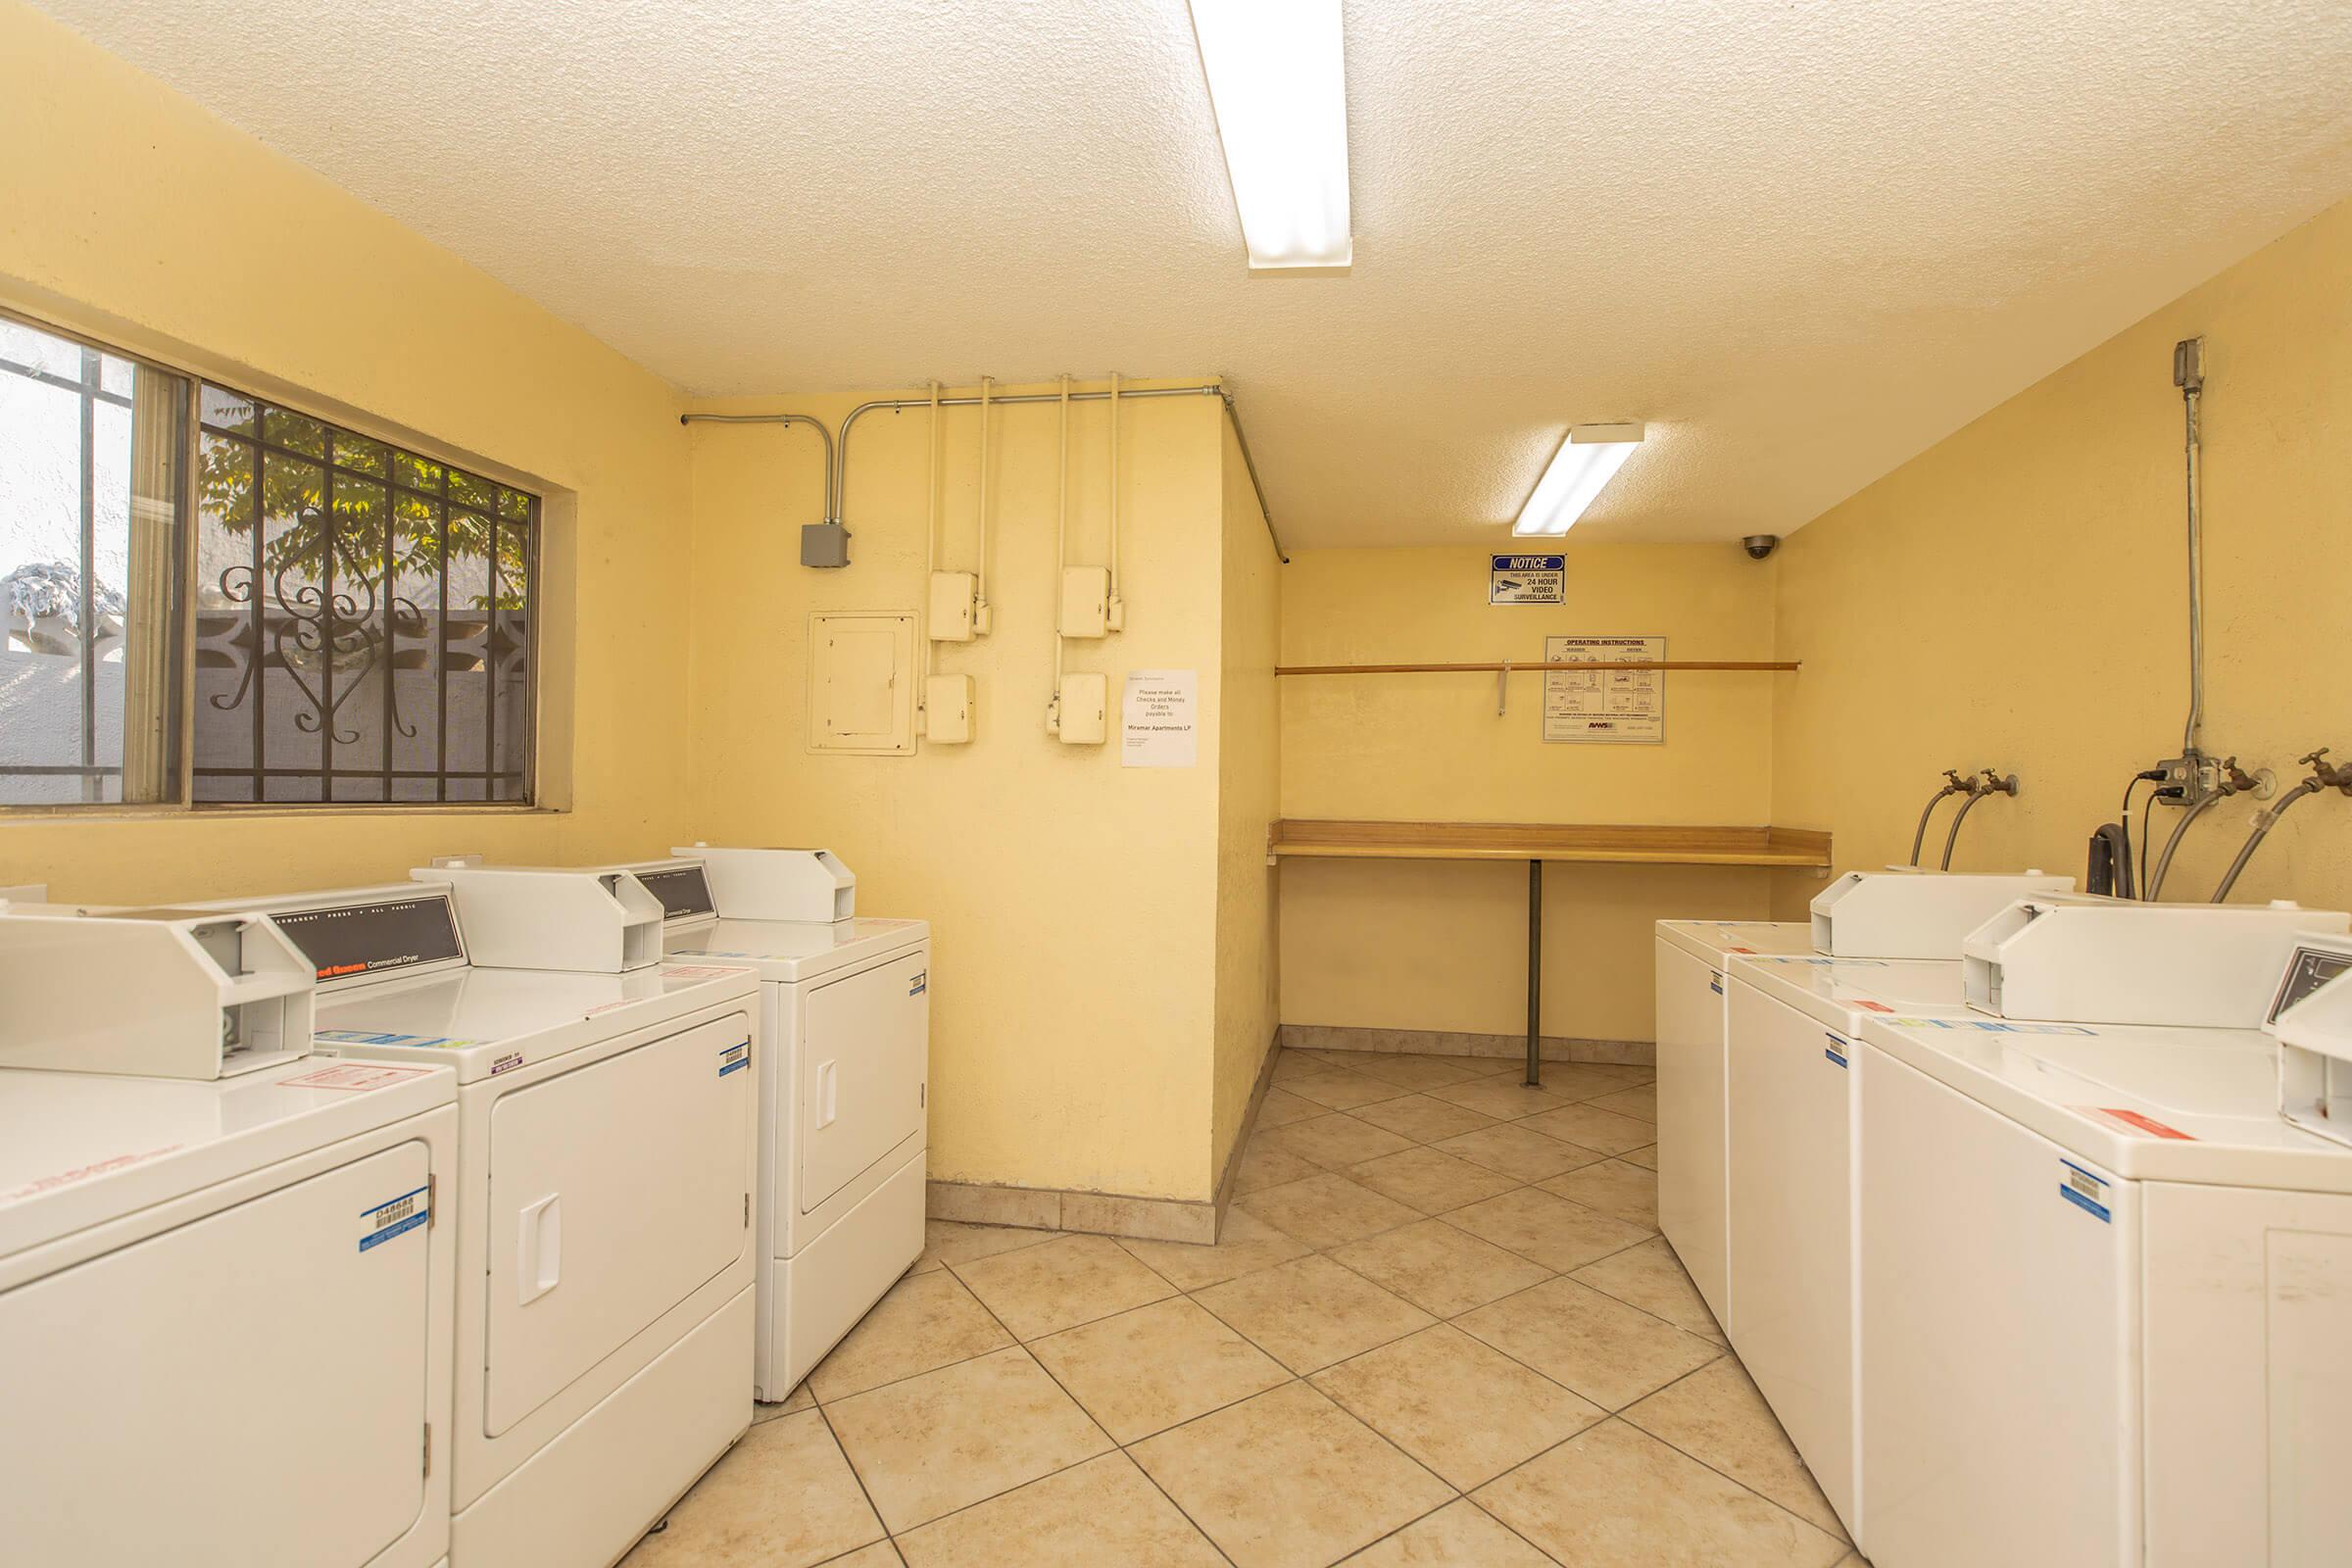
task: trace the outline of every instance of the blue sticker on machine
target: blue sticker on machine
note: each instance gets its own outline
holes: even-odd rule
[[[2103,1223],[2112,1223],[2111,1209],[2103,1200],[2107,1195],[2108,1182],[2066,1159],[2061,1159],[2062,1173],[2059,1191],[2066,1200],[2093,1215]]]
[[[927,970],[918,972],[911,978],[908,994],[910,996],[923,995],[927,990]]]
[[[750,1041],[745,1041],[724,1049],[719,1054],[719,1064],[716,1076],[723,1077],[750,1064]]]
[[[420,1187],[362,1212],[362,1233],[357,1247],[362,1253],[429,1222],[430,1210],[427,1187]]]
[[[1719,996],[1724,995],[1722,976],[1718,974],[1711,974],[1709,984],[1711,992]]]
[[[475,1045],[478,1041],[449,1037],[436,1037],[341,1029],[319,1029],[314,1031],[313,1037],[316,1041],[336,1044],[425,1049],[457,1049]]]

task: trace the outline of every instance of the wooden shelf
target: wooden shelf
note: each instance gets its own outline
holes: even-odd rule
[[[1482,860],[1826,867],[1832,863],[1829,832],[1773,827],[1607,825],[1287,819],[1274,823],[1268,849],[1277,857]]]
[[[1487,673],[1573,673],[1597,670],[1795,672],[1801,665],[1796,662],[1678,661],[1536,662],[1439,662],[1291,665],[1276,665],[1275,675],[1320,675],[1478,672]]]

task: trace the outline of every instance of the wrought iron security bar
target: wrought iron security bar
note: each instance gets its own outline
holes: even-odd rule
[[[528,802],[535,683],[531,677],[540,499],[528,493],[246,394],[204,384],[199,404],[196,801]]]

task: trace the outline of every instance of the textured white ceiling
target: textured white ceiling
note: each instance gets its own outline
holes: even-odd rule
[[[1584,523],[1594,536],[1674,540],[1788,531],[2071,357],[2352,189],[2352,7],[2341,0],[1348,0],[1355,269],[1347,278],[1249,277],[1183,0],[626,0],[599,5],[499,0],[40,0],[46,10],[695,393],[772,393],[1102,373],[1232,375],[1277,515],[1295,545],[1496,541],[1568,422],[1645,419],[1651,436]]]

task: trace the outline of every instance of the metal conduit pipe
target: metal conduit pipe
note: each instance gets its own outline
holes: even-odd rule
[[[834,504],[838,493],[835,443],[831,432],[821,420],[812,416],[797,414],[731,415],[703,413],[686,413],[679,416],[681,424],[701,422],[756,424],[805,424],[814,429],[823,445],[825,462],[824,490],[821,520],[828,524],[838,525],[841,519]]]
[[[1155,397],[1217,396],[1233,425],[1265,525],[1279,557],[1286,564],[1290,559],[1281,544],[1233,397],[1218,383],[1162,388],[1121,388],[1118,395],[1120,402]],[[831,492],[828,501],[829,521],[841,518],[846,493],[846,467],[852,430],[861,417],[875,411],[899,412],[932,407],[929,397],[870,400],[852,409],[841,421],[839,462],[830,465]],[[992,409],[1011,405],[1059,403],[1059,392],[990,396]],[[1106,390],[1070,392],[1071,402],[1109,401],[1111,394]],[[981,400],[976,396],[939,398],[939,407],[977,407]],[[687,416],[690,419],[714,416]]]
[[[2186,808],[2181,819],[2168,840],[2146,884],[2143,899],[2147,902],[2157,902],[2176,852],[2186,831],[2200,815],[2224,798],[2220,792],[2207,795]]]
[[[2201,397],[2203,374],[2203,339],[2193,338],[2176,344],[2175,379],[2183,396],[2189,630],[2190,699],[2184,728],[2183,755],[2195,756],[2199,746],[2204,696],[2203,673],[2201,466]]]

